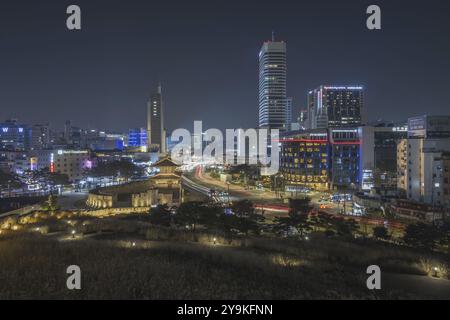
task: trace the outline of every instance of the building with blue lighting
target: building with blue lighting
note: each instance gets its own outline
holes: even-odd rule
[[[361,143],[359,130],[351,128],[347,129],[339,128],[341,129],[329,129],[329,149],[330,153],[329,160],[329,167],[330,187],[333,189],[343,189],[347,188],[356,189],[360,186],[362,174],[361,161]]]
[[[8,120],[3,123],[0,123],[0,150],[21,151],[26,151],[30,149],[32,136],[31,134],[31,130],[28,126],[21,124],[16,120]]]
[[[295,190],[295,186],[317,190],[322,190],[349,188],[359,189],[362,174],[361,161],[360,135],[358,129],[343,129],[319,129],[304,131],[290,132],[282,135],[281,144],[280,170],[286,183],[286,187],[291,190]]]
[[[405,127],[379,127],[363,126],[354,128],[346,127],[286,132],[281,135],[280,171],[283,176],[287,188],[293,190],[295,186],[319,190],[340,189],[348,189],[369,191],[374,188],[395,187],[396,183],[395,177],[397,164],[397,142],[406,136]]]
[[[131,129],[129,130],[128,141],[128,146],[131,147],[146,147],[147,145],[148,138],[147,134],[147,130],[144,128],[139,128],[135,129]]]

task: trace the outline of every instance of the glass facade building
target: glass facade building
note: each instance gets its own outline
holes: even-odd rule
[[[339,129],[318,129],[305,131],[289,132],[282,135],[281,143],[280,171],[283,176],[287,188],[292,190],[294,185],[318,190],[325,190],[339,188],[359,188],[362,178],[361,153],[361,143],[358,129],[349,129],[341,128]]]
[[[272,40],[264,43],[259,54],[259,127],[262,128],[285,130],[286,126],[287,103],[286,84],[287,67],[286,64],[286,43]]]
[[[283,136],[281,140],[282,144],[282,148],[280,160],[280,171],[284,178],[287,187],[291,189],[296,186],[307,187],[319,190],[324,190],[328,189],[329,181],[329,152],[328,135],[325,129],[309,132],[293,132]]]
[[[363,87],[359,86],[320,86],[320,87],[308,93],[309,129],[345,127],[357,127],[365,123],[364,114],[364,94]]]

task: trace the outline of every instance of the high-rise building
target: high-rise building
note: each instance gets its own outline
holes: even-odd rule
[[[165,136],[164,119],[164,112],[162,94],[162,90],[161,85],[159,85],[156,93],[152,94],[147,106],[147,137],[148,135],[147,147],[149,152],[158,152],[162,154],[166,153],[166,146],[165,148],[166,140]]]
[[[0,150],[22,151],[26,151],[30,149],[31,145],[31,130],[28,126],[21,124],[16,120],[12,119],[13,120],[8,120],[3,123],[0,123]]]
[[[278,129],[285,130],[287,121],[286,116],[287,99],[286,86],[287,69],[286,60],[286,43],[281,41],[276,41],[272,35],[272,41],[267,41],[263,44],[259,54],[259,128]]]
[[[314,129],[334,127],[356,127],[365,124],[364,113],[364,94],[363,87],[359,86],[320,86],[320,87],[308,93],[308,117],[309,121],[308,125],[309,129]]]
[[[408,137],[406,145],[406,152],[407,158],[405,175],[406,186],[405,184],[407,198],[411,200],[423,202],[434,205],[443,206],[450,206],[449,174],[450,168],[450,116],[423,116],[409,119],[408,126]]]

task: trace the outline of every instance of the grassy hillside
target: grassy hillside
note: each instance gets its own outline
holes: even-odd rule
[[[400,254],[390,250],[370,249],[354,244],[347,244],[325,239],[319,240],[301,245],[291,242],[256,240],[249,241],[246,248],[206,245],[191,243],[157,242],[141,240],[128,240],[125,234],[119,239],[113,236],[108,239],[91,238],[80,241],[59,241],[47,237],[24,233],[0,237],[0,299],[24,298],[77,299],[273,299],[343,299],[410,298],[434,298],[428,295],[419,295],[396,288],[375,292],[367,291],[365,268],[369,262],[379,262],[384,269],[394,271],[399,268],[410,274],[421,273],[420,267],[412,262],[416,257],[407,253]],[[73,264],[80,265],[82,272],[82,291],[70,291],[66,289],[66,267]],[[130,241],[136,241],[136,246],[132,246]]]

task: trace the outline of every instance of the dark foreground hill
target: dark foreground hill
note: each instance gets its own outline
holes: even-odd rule
[[[256,242],[245,248],[195,244],[117,239],[90,239],[66,241],[26,233],[0,238],[0,299],[219,299],[351,299],[450,298],[450,288],[444,279],[435,291],[435,279],[418,275],[423,271],[412,261],[414,257],[408,254],[397,254],[389,250],[382,253],[378,248],[374,251],[355,244],[347,244],[325,239],[313,243],[298,245],[288,242]],[[366,268],[370,262],[379,263],[383,270],[388,270],[381,291],[369,291],[366,286]],[[82,271],[82,290],[70,292],[66,287],[66,268],[70,265],[78,265]],[[430,290],[421,290],[430,284]]]

